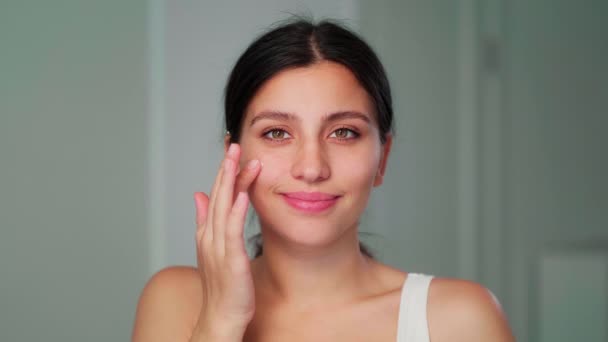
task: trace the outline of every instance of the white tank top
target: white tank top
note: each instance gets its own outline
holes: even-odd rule
[[[433,277],[428,275],[412,273],[409,273],[403,286],[399,310],[397,337],[397,342],[430,342],[428,325],[427,320],[427,300],[430,283]]]

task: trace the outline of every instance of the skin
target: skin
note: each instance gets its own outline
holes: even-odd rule
[[[357,231],[359,218],[366,206],[372,189],[382,184],[392,143],[391,135],[382,145],[371,99],[347,68],[331,62],[322,62],[309,67],[283,71],[264,84],[251,101],[243,121],[240,142],[231,146],[226,139],[226,154],[210,196],[196,192],[198,268],[170,267],[155,274],[143,290],[138,306],[133,335],[133,341],[337,341],[395,341],[401,289],[406,278],[406,273],[365,257],[359,251]],[[501,308],[489,292],[479,284],[455,279],[435,278],[431,283],[427,306],[430,337],[432,341],[514,341]],[[305,214],[289,206],[281,194],[296,191],[318,191],[340,196],[333,208],[321,213]],[[258,213],[264,238],[264,255],[251,261],[247,259],[243,240],[243,225],[249,200]]]

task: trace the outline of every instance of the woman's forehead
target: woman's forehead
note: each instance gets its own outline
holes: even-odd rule
[[[352,72],[347,68],[339,64],[331,62],[320,62],[307,67],[289,69],[279,73],[266,82],[257,92],[248,106],[247,114],[248,120],[262,113],[286,113],[301,120],[312,118],[320,119],[334,113],[350,112],[362,114],[368,116],[370,120],[374,120],[372,102],[370,96],[360,84]]]

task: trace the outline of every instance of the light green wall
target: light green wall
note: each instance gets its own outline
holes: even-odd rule
[[[15,1],[0,3],[0,341],[124,341],[129,339],[137,297],[148,275],[145,217],[146,63],[146,1]]]
[[[379,55],[387,71],[392,87],[396,125],[396,137],[389,161],[385,184],[375,191],[361,230],[379,234],[380,253],[383,260],[407,271],[422,272],[443,276],[459,276],[458,215],[457,195],[458,173],[458,3],[449,1],[384,1],[361,1],[360,16],[360,31]]]
[[[601,283],[592,283],[594,267],[565,267],[577,264],[575,256],[601,252],[604,256],[604,269],[608,269],[608,151],[608,78],[608,20],[608,3],[600,0],[582,1],[554,0],[534,1],[516,0],[505,6],[505,118],[505,243],[510,246],[506,256],[508,261],[507,277],[508,302],[514,328],[521,341],[571,341],[572,332],[587,331],[587,335],[577,335],[580,341],[604,341],[593,331],[606,331],[606,322],[597,319],[603,316],[586,302],[603,302],[602,308],[607,308],[606,298],[595,297],[596,293],[608,293]],[[577,296],[543,306],[541,298],[578,283]],[[565,326],[554,316],[541,317],[542,312],[558,308],[572,318],[570,325]],[[554,267],[546,264],[547,255],[560,256],[561,278],[555,277]],[[562,305],[568,302],[578,305]],[[546,324],[542,329],[539,321]]]

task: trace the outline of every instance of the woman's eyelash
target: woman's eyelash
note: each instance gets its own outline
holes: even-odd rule
[[[339,131],[345,131],[348,133],[352,133],[353,137],[349,138],[344,138],[336,137],[337,139],[342,140],[348,140],[357,138],[361,135],[358,132],[350,128],[346,127],[340,127],[333,131],[331,135]]]
[[[267,139],[275,141],[280,140],[284,140],[287,138],[276,138],[266,136],[270,133],[277,132],[282,132],[285,134],[289,135],[289,133],[283,129],[277,128],[272,128],[263,132],[262,136]]]
[[[279,128],[273,128],[266,130],[262,133],[262,137],[269,140],[276,141],[280,141],[285,140],[291,137],[287,131],[283,129]],[[337,131],[345,131],[346,133],[351,134],[351,137],[335,137],[336,139],[341,140],[346,140],[355,139],[359,137],[360,133],[353,129],[346,127],[340,127],[331,132],[330,136],[334,135]],[[289,137],[274,138],[268,135],[276,132],[279,133],[283,133],[283,135],[288,135]]]

